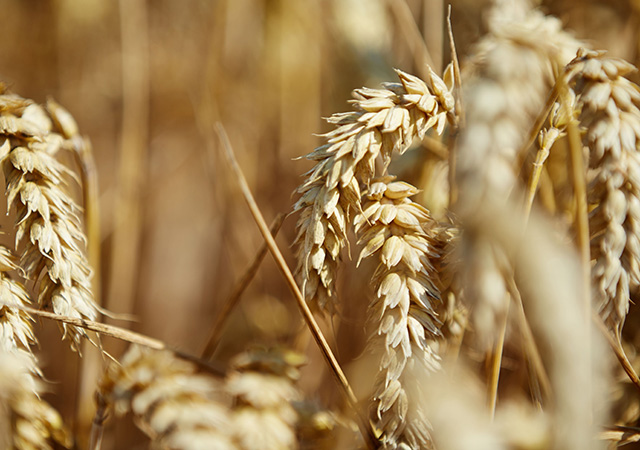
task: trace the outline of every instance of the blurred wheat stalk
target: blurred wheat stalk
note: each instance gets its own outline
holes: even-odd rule
[[[235,161],[234,170],[266,241],[299,301],[308,326],[346,396],[343,411],[324,410],[296,386],[305,357],[288,349],[263,347],[243,351],[225,366],[175,350],[163,342],[96,321],[102,309],[94,302],[81,213],[71,189],[77,175],[62,162],[64,151],[86,155],[87,147],[71,115],[53,100],[42,106],[2,89],[0,93],[0,156],[5,178],[7,203],[16,212],[15,251],[0,246],[0,444],[9,449],[73,448],[74,442],[59,413],[40,396],[47,386],[32,347],[38,343],[32,325],[36,316],[56,320],[75,351],[89,336],[87,329],[137,344],[107,368],[96,389],[97,407],[89,448],[99,450],[113,433],[108,418],[128,414],[157,449],[284,449],[307,448],[462,449],[605,448],[640,441],[638,391],[625,395],[628,386],[640,387],[634,368],[636,332],[624,326],[640,281],[640,154],[640,88],[628,78],[636,69],[632,64],[591,49],[563,30],[559,21],[532,8],[527,1],[495,0],[488,12],[488,30],[460,70],[452,41],[451,62],[440,75],[427,65],[420,67],[421,78],[397,69],[397,81],[353,91],[352,111],[334,114],[326,120],[334,129],[322,135],[325,142],[306,156],[314,165],[296,190],[298,289]],[[360,247],[355,275],[365,278],[370,288],[359,295],[367,301],[360,314],[367,317],[365,358],[376,361],[369,379],[348,379],[311,313],[339,321],[350,298],[343,298],[338,281],[342,260],[353,246]],[[400,163],[417,155],[422,179],[414,180]],[[403,2],[392,1],[394,14],[404,22],[411,16]],[[357,401],[350,385],[369,383],[367,396]],[[430,59],[414,41],[415,58],[423,63]],[[258,257],[241,283],[247,284],[257,269]],[[615,354],[626,374],[612,361]],[[413,23],[406,36],[416,36]],[[204,352],[211,357],[215,342]],[[21,276],[33,287],[25,290]]]

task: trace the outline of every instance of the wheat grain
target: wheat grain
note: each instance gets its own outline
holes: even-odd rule
[[[65,186],[65,175],[74,176],[69,170],[55,159],[55,154],[62,148],[72,148],[72,143],[64,137],[77,131],[77,126],[71,125],[71,119],[58,104],[49,102],[50,112],[41,107],[25,100],[26,106],[3,110],[0,114],[0,155],[6,183],[6,193],[9,206],[14,206],[18,215],[16,226],[16,247],[21,249],[20,265],[30,279],[39,280],[38,299],[39,306],[58,314],[80,318],[94,319],[97,315],[90,284],[91,271],[85,256],[83,246],[86,240],[78,215],[79,210]],[[72,347],[76,348],[85,332],[78,328],[63,325],[64,336],[70,335]],[[6,102],[12,104],[17,101],[14,95]]]
[[[374,179],[366,195],[367,201],[362,214],[356,218],[356,230],[363,248],[359,260],[375,255],[380,260],[373,279],[375,298],[371,304],[369,317],[375,329],[368,345],[382,353],[374,398],[376,427],[381,431],[381,440],[386,449],[406,445],[413,449],[430,447],[429,426],[421,410],[419,388],[415,385],[423,382],[429,373],[439,368],[439,359],[429,343],[441,335],[436,308],[440,302],[437,277],[430,260],[438,256],[434,251],[435,223],[427,210],[408,199],[419,192],[416,188],[404,182],[393,181],[392,177]]]
[[[425,82],[413,76],[397,70],[400,83],[385,83],[383,89],[364,88],[355,90],[353,103],[356,108],[354,112],[334,114],[327,120],[337,128],[324,135],[328,143],[316,149],[306,157],[317,162],[297,191],[301,196],[293,210],[299,212],[297,244],[298,273],[306,299],[319,310],[331,313],[337,312],[337,305],[335,297],[335,273],[341,250],[347,245],[347,233],[354,214],[361,210],[361,185],[367,185],[375,175],[376,160],[381,156],[385,170],[394,152],[404,153],[416,137],[422,138],[432,126],[441,135],[448,120],[454,122],[453,75],[453,66],[448,66],[443,80],[430,70],[431,78]]]

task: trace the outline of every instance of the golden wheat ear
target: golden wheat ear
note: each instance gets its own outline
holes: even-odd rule
[[[376,384],[373,420],[381,433],[380,439],[383,445],[393,448],[404,445],[410,448],[430,448],[432,444],[429,433],[430,425],[425,417],[419,385],[426,382],[430,373],[439,369],[439,359],[432,347],[432,341],[441,336],[439,319],[436,312],[436,305],[440,303],[437,276],[430,260],[435,257],[435,223],[427,210],[408,198],[418,193],[416,188],[404,182],[394,181],[392,176],[374,180],[366,194],[368,200],[361,215],[357,217],[356,227],[363,249],[359,259],[375,256],[379,262],[373,277],[375,296],[370,306],[369,319],[374,329],[369,341],[369,346],[382,354]]]
[[[639,86],[624,77],[638,69],[626,61],[605,56],[604,52],[580,50],[576,57],[566,68],[566,82],[575,94],[577,104],[575,110],[583,131],[582,144],[589,149],[590,177],[587,190],[588,201],[594,207],[589,216],[589,230],[591,238],[591,259],[594,263],[591,270],[593,300],[607,326],[619,336],[629,308],[630,291],[640,287],[640,178],[640,97]]]
[[[73,149],[72,139],[77,136],[77,126],[70,115],[57,104],[50,102],[48,109],[12,94],[2,93],[0,97],[0,158],[5,178],[8,207],[14,207],[17,213],[16,230],[16,247],[20,255],[20,266],[27,278],[38,282],[38,305],[57,314],[79,318],[94,319],[98,316],[90,284],[92,272],[87,261],[84,248],[86,241],[79,215],[80,209],[75,202],[67,186],[67,177],[74,177],[73,173],[55,158],[60,149]],[[64,336],[70,336],[72,348],[77,349],[82,337],[87,335],[81,328],[62,324]]]
[[[382,89],[361,88],[354,91],[352,103],[356,110],[352,112],[334,114],[327,120],[337,128],[323,136],[328,143],[315,149],[307,158],[317,162],[297,191],[301,196],[293,208],[301,214],[297,224],[298,234],[296,239],[298,266],[297,272],[307,301],[322,312],[335,313],[338,308],[335,290],[336,270],[341,250],[348,246],[347,235],[355,214],[361,212],[361,188],[368,186],[376,171],[376,159],[382,158],[385,171],[394,153],[404,153],[416,138],[423,138],[429,129],[433,128],[441,135],[448,121],[455,122],[455,103],[452,93],[454,82],[453,66],[449,65],[442,80],[432,70],[426,82],[414,76],[398,70],[399,83],[385,83]]]

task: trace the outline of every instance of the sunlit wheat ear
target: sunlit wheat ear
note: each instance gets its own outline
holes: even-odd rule
[[[175,357],[173,353],[168,351],[157,351],[133,345],[123,358],[120,365],[113,365],[103,379],[100,385],[99,392],[106,403],[114,409],[117,415],[122,415],[128,412],[132,413],[139,428],[147,434],[159,448],[182,450],[201,449],[237,449],[230,432],[232,423],[229,408],[220,401],[225,397],[222,393],[222,381],[198,373],[194,364]]]
[[[373,278],[375,296],[370,306],[369,320],[375,330],[370,339],[370,348],[382,354],[376,385],[374,421],[380,431],[382,443],[390,448],[403,445],[413,448],[430,448],[429,426],[423,414],[420,384],[425,383],[429,373],[439,368],[439,359],[429,343],[440,336],[440,325],[435,306],[440,302],[437,276],[430,260],[437,257],[434,250],[435,223],[427,210],[409,199],[419,191],[405,182],[393,181],[392,176],[374,180],[366,194],[367,201],[361,214],[356,218],[356,230],[363,249],[359,258],[376,257],[379,263]]]
[[[68,432],[63,425],[60,415],[47,403],[40,398],[42,387],[40,381],[34,373],[37,369],[33,356],[27,353],[17,353],[0,349],[0,447],[4,449],[19,450],[29,450],[33,449],[52,450],[55,442],[65,448],[71,448],[72,441]]]
[[[299,376],[297,366],[304,362],[304,358],[292,352],[282,351],[252,351],[240,355],[232,361],[233,370],[226,379],[226,391],[235,398],[232,418],[233,434],[237,437],[237,441],[242,449],[249,450],[255,449],[276,450],[297,449],[298,445],[296,434],[298,415],[292,404],[293,401],[301,400],[301,395],[293,383]]]
[[[66,184],[66,178],[74,176],[69,169],[55,159],[57,151],[64,148],[71,148],[72,142],[65,138],[74,128],[69,125],[70,115],[62,121],[60,109],[52,109],[53,115],[40,106],[7,93],[0,96],[0,156],[5,178],[8,206],[16,209],[18,218],[16,224],[16,246],[20,255],[20,265],[28,278],[34,281],[38,280],[38,302],[40,307],[65,316],[94,319],[97,314],[90,283],[91,271],[85,255],[85,236],[80,223],[79,208],[74,201]],[[82,329],[63,324],[64,335],[70,337],[72,347],[76,348],[85,333]]]
[[[298,234],[296,241],[298,265],[297,271],[306,299],[319,310],[334,314],[337,308],[335,296],[336,267],[342,250],[347,244],[347,233],[354,214],[361,211],[361,187],[368,184],[375,175],[377,159],[382,158],[385,170],[394,152],[402,153],[409,147],[415,138],[422,138],[429,129],[434,128],[438,135],[442,133],[448,120],[454,120],[453,67],[449,66],[442,81],[433,71],[429,80],[423,81],[414,76],[397,71],[401,83],[385,83],[382,89],[361,88],[354,91],[353,112],[335,114],[327,120],[337,128],[323,136],[328,142],[310,153],[307,158],[317,162],[297,191],[301,196],[293,210],[301,213],[297,224]]]
[[[589,225],[591,237],[591,259],[596,262],[592,267],[593,299],[607,325],[620,334],[629,306],[630,289],[635,290],[640,284],[640,155],[638,151],[640,139],[640,93],[637,85],[624,77],[630,73],[637,70],[634,66],[620,59],[606,57],[603,52],[580,50],[576,59],[567,66],[567,82],[574,89],[580,109],[579,121],[584,130],[583,142],[589,149],[589,167],[592,173],[588,187],[588,201],[595,206],[589,217]]]

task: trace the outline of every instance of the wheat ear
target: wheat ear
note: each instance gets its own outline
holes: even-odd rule
[[[6,183],[6,191],[9,207],[15,206],[18,216],[16,227],[16,247],[21,249],[20,266],[31,280],[39,280],[38,301],[40,307],[65,316],[94,319],[97,315],[90,284],[91,271],[84,253],[85,238],[78,215],[79,209],[71,197],[65,185],[65,175],[73,176],[69,170],[54,158],[59,149],[74,148],[69,135],[78,129],[69,123],[70,115],[65,116],[57,104],[50,111],[25,99],[21,102],[17,96],[5,93],[0,96],[0,105],[11,105],[0,109],[0,155]],[[85,332],[78,328],[63,325],[64,334],[71,337],[72,347],[76,348]]]
[[[640,93],[637,85],[624,77],[637,69],[629,63],[619,59],[605,57],[603,52],[588,51],[580,49],[576,58],[566,68],[567,83],[572,87],[577,97],[580,124],[584,129],[583,144],[589,148],[589,167],[592,173],[587,192],[589,203],[597,205],[589,215],[589,226],[591,237],[591,258],[594,263],[591,270],[593,300],[607,326],[619,335],[629,308],[630,289],[636,289],[640,284],[640,189],[640,156],[638,149],[640,138]]]
[[[380,261],[373,278],[375,297],[371,304],[370,318],[376,328],[369,341],[370,347],[383,349],[374,399],[376,425],[381,431],[381,442],[388,448],[404,445],[414,448],[430,448],[429,425],[423,414],[419,384],[432,372],[439,368],[439,359],[428,342],[440,336],[439,323],[434,304],[440,302],[436,273],[429,259],[437,257],[434,248],[435,223],[427,210],[408,199],[419,192],[416,188],[404,182],[394,181],[392,177],[374,180],[366,194],[368,201],[356,222],[356,230],[363,248],[359,259],[374,256]]]
[[[317,162],[297,191],[301,196],[293,210],[301,213],[297,224],[298,234],[296,241],[298,264],[297,272],[307,301],[319,310],[334,313],[337,309],[335,294],[335,273],[341,250],[347,245],[347,231],[354,214],[361,211],[361,185],[368,185],[375,174],[375,162],[380,156],[386,169],[394,152],[404,153],[416,137],[421,138],[433,126],[438,134],[442,134],[448,118],[454,120],[454,99],[451,93],[454,82],[453,65],[445,71],[444,82],[432,71],[427,82],[398,70],[400,83],[385,83],[382,89],[361,88],[354,91],[354,112],[333,114],[327,121],[337,128],[324,136],[328,143],[315,149],[307,158]]]

